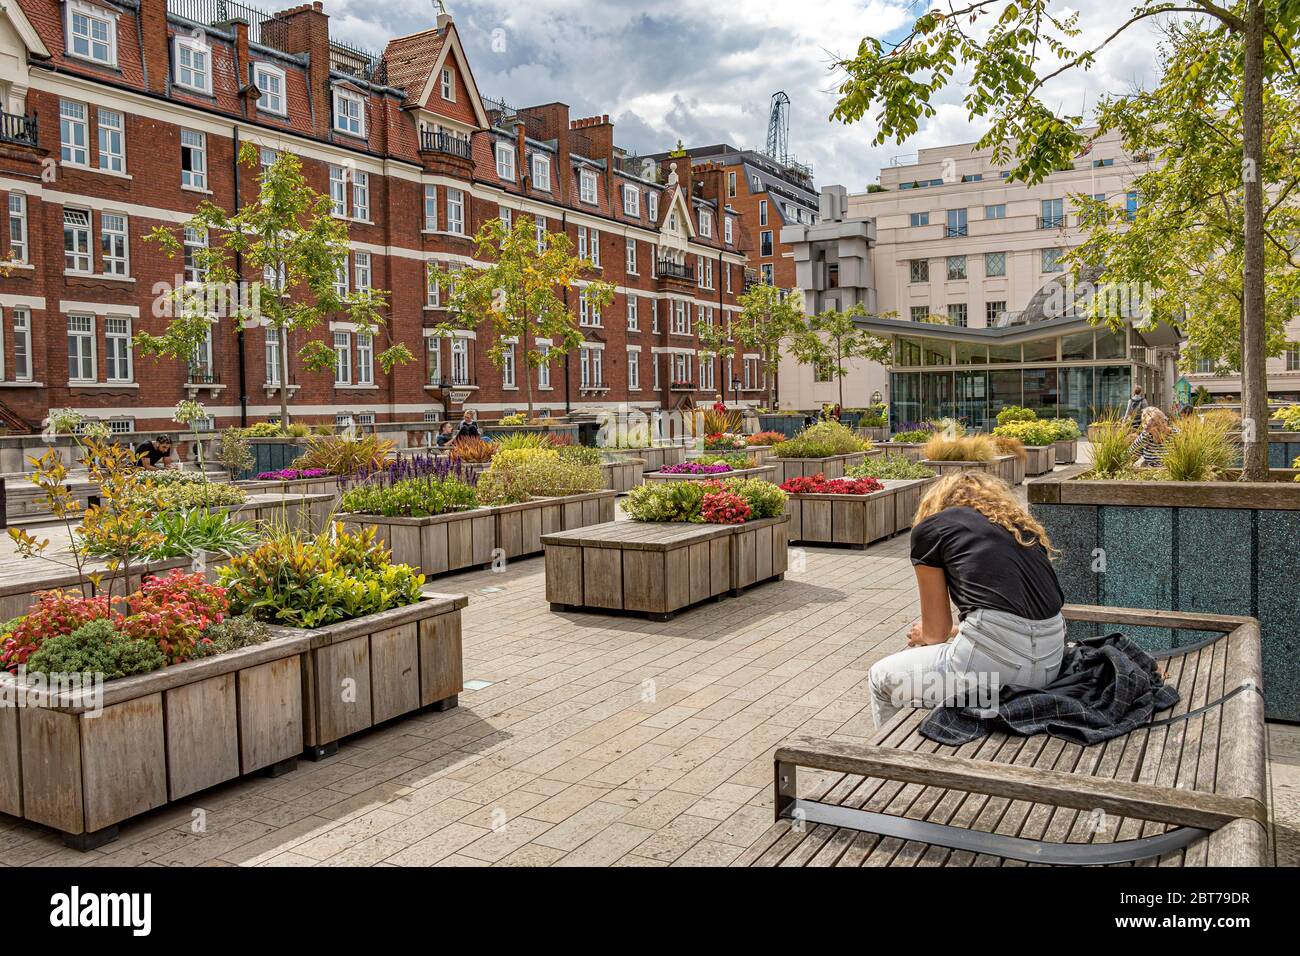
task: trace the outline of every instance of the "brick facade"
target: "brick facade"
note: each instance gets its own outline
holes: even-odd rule
[[[383,421],[419,421],[472,406],[488,417],[525,405],[521,367],[512,389],[489,359],[490,327],[452,338],[429,334],[447,314],[427,297],[425,263],[452,268],[474,263],[473,234],[502,213],[540,218],[600,259],[599,277],[616,287],[616,298],[582,331],[591,351],[554,362],[537,404],[554,411],[632,404],[645,408],[707,402],[730,385],[740,366],[700,360],[696,323],[723,320],[736,309],[750,232],[726,198],[721,167],[665,162],[648,169],[619,151],[608,117],[570,118],[565,104],[485,109],[453,22],[444,14],[433,29],[391,41],[381,57],[370,58],[330,40],[329,17],[317,2],[246,24],[240,21],[202,28],[177,14],[206,17],[206,0],[88,0],[20,0],[1,15],[0,41],[23,67],[18,77],[0,76],[6,114],[0,137],[0,242],[10,262],[0,281],[0,415],[11,428],[37,427],[50,407],[71,407],[142,430],[168,426],[175,402],[196,396],[223,425],[264,420],[278,413],[278,392],[270,386],[264,330],[216,322],[211,349],[194,368],[126,350],[121,337],[166,326],[155,305],[183,267],[144,238],[156,225],[176,227],[205,200],[230,208],[256,199],[256,173],[234,163],[241,144],[296,153],[312,186],[326,196],[342,174],[350,234],[349,284],[368,255],[370,283],[389,293],[388,321],[374,352],[402,340],[418,358],[386,375],[376,363],[369,372],[343,315],[318,333],[328,344],[344,336],[350,360],[347,376],[306,372],[291,355],[291,416],[310,423],[358,412]],[[127,230],[126,264],[114,260],[113,228]],[[733,218],[731,244],[724,241],[726,216]]]

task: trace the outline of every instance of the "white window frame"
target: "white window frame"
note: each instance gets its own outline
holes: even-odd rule
[[[13,365],[14,381],[29,382],[33,380],[31,326],[31,314],[29,309],[23,307],[11,309]]]
[[[470,385],[469,352],[469,339],[463,336],[453,336],[451,342],[451,381],[453,385]]]
[[[264,344],[265,384],[278,386],[280,382],[281,364],[280,355],[280,329],[267,325],[264,330]]]
[[[373,333],[365,332],[356,332],[357,385],[374,385],[374,361],[375,357]]]
[[[268,63],[258,62],[253,64],[254,85],[260,92],[257,102],[258,111],[280,116],[287,116],[286,75],[284,70]],[[263,79],[273,80],[278,85],[278,92],[263,85]]]
[[[627,386],[629,391],[640,391],[640,352],[635,350],[628,350],[627,355]]]
[[[73,383],[96,382],[97,378],[96,320],[93,314],[76,313],[67,315],[68,353],[68,382]],[[76,365],[75,374],[73,367],[74,361]],[[88,374],[82,374],[88,370]]]
[[[60,130],[60,158],[63,163],[83,167],[89,167],[88,109],[85,103],[71,100],[60,99],[59,104]]]
[[[603,377],[603,348],[584,345],[580,347],[580,388],[603,388],[605,384]]]
[[[212,94],[212,52],[210,46],[202,39],[187,33],[177,33],[173,38],[174,84],[184,89],[207,95]]]
[[[333,334],[333,346],[335,354],[335,378],[334,385],[352,385],[352,350],[351,346],[352,338],[350,332],[336,331]]]
[[[535,218],[535,229],[536,251],[539,256],[545,252],[547,239],[547,221],[544,216],[538,215]]]
[[[502,380],[502,389],[517,389],[516,378],[516,348],[514,343],[510,342],[504,352],[501,370]]]
[[[93,223],[93,215],[90,209],[65,207],[63,212],[64,232],[65,271],[80,274],[90,274],[93,270],[93,256],[91,235]],[[70,222],[69,218],[78,219],[84,216],[84,222]],[[72,249],[69,248],[69,237],[72,237]]]
[[[100,214],[101,254],[104,274],[127,278],[130,274],[129,233],[129,220],[127,216],[120,213],[105,211]]]
[[[630,184],[624,184],[623,189],[623,210],[625,214],[639,218],[640,216],[640,191],[638,187]]]
[[[328,168],[329,182],[329,195],[331,203],[331,215],[337,218],[346,218],[348,213],[348,175],[345,167],[330,164]]]
[[[551,162],[549,156],[535,153],[532,157],[532,186],[536,189],[548,192],[552,192],[551,181]]]
[[[628,295],[626,299],[626,326],[628,331],[640,331],[639,326],[639,297],[632,295]]]
[[[725,244],[730,245],[734,244],[734,224],[732,216],[724,216],[724,238]]]
[[[366,110],[365,98],[361,95],[348,90],[336,87],[333,91],[333,128],[336,132],[362,139],[366,138]]]
[[[359,292],[369,291],[372,287],[372,277],[371,256],[369,252],[355,251],[353,255],[354,277],[354,288]]]
[[[438,222],[437,197],[437,186],[432,184],[425,184],[423,190],[423,215],[424,223],[423,228],[426,233],[436,231]]]
[[[464,192],[459,189],[447,188],[447,232],[461,236],[465,234],[465,225]]]
[[[593,267],[601,268],[600,247],[600,232],[594,227],[589,229],[588,240],[588,249],[590,257]]]
[[[126,175],[125,149],[125,136],[124,115],[119,111],[102,108],[97,108],[96,122],[97,126],[98,158],[98,167],[101,171]]]
[[[370,186],[369,173],[361,170],[354,170],[352,176],[352,187],[351,192],[352,206],[351,215],[354,220],[365,222],[370,222]]]
[[[647,192],[647,209],[648,217],[652,222],[656,222],[658,218],[658,213],[659,197],[657,192]]]
[[[538,376],[538,388],[550,390],[551,386],[551,370],[548,358],[550,350],[550,344],[546,342],[539,342],[537,345],[537,351],[541,356],[541,360],[537,368]]]
[[[433,279],[433,274],[437,267],[432,259],[425,264],[426,292],[425,308],[441,308],[441,286]]]
[[[498,211],[498,217],[502,222],[507,233],[513,230],[513,214],[511,208],[504,206],[499,206]]]
[[[626,272],[630,275],[638,275],[637,252],[637,242],[635,238],[631,237],[626,237]]]
[[[68,55],[91,62],[112,66],[117,66],[117,30],[116,15],[110,13],[102,8],[73,0],[67,4],[65,20],[65,32]],[[95,39],[93,25],[95,21],[104,25],[106,36],[102,39]],[[74,31],[78,17],[86,22],[85,33]],[[96,44],[105,46],[105,57],[94,56]],[[77,51],[78,40],[84,41],[85,52]]]
[[[206,248],[208,244],[206,232],[200,232],[189,227],[184,227],[182,235],[183,254],[185,249],[193,249]],[[206,282],[207,269],[195,260],[193,266],[186,265],[184,269],[186,284]]]
[[[443,100],[450,102],[455,102],[455,84],[453,71],[449,68],[445,67],[441,70],[440,79],[440,94]]]
[[[498,178],[512,182],[517,182],[516,163],[516,153],[513,145],[498,141],[494,146],[495,165]]]
[[[699,210],[699,229],[701,238],[712,238],[713,220],[713,216],[711,211],[706,209]]]
[[[345,299],[350,295],[350,280],[348,255],[343,255],[336,268],[335,279],[335,292],[338,298]]]
[[[587,169],[579,169],[580,201],[593,205],[598,203],[597,181],[595,172]]]
[[[183,189],[207,191],[207,163],[206,134],[199,131],[180,129],[181,165],[181,184]],[[184,169],[186,155],[189,155],[190,169]]]
[[[25,264],[28,260],[29,246],[27,210],[27,197],[23,192],[10,191],[8,199],[9,227],[9,253],[11,261]]]
[[[132,321],[131,317],[108,315],[105,319],[106,382],[133,383]]]
[[[437,335],[428,335],[426,339],[426,371],[427,385],[438,386],[441,381],[441,357],[442,353],[441,346],[441,337]]]

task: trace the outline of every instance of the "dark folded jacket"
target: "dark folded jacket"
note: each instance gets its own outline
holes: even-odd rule
[[[1120,633],[1067,645],[1060,672],[1054,681],[1042,689],[1004,686],[999,689],[997,715],[987,716],[977,708],[950,706],[935,709],[920,726],[923,737],[945,744],[958,745],[998,731],[1028,736],[1043,733],[1082,745],[1095,744],[1130,732],[1151,721],[1154,714],[1179,702],[1178,690],[1165,683],[1152,656]]]

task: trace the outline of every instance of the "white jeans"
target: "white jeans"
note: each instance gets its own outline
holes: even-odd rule
[[[1021,687],[1043,687],[1055,679],[1060,668],[1065,640],[1065,621],[1060,615],[1037,622],[1004,612],[981,609],[972,612],[960,623],[956,637],[940,644],[907,648],[874,664],[869,674],[873,716],[878,729],[904,708],[931,708],[955,704],[992,712],[997,710],[997,694],[1001,685],[1012,684]]]

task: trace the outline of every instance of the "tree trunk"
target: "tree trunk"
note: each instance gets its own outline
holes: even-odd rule
[[[280,372],[279,376],[280,422],[281,430],[287,429],[289,424],[288,405],[288,388],[289,366],[287,328],[282,324],[277,332],[279,339],[279,356]]]
[[[1263,201],[1263,86],[1265,15],[1263,0],[1248,0],[1245,13],[1243,94],[1244,255],[1241,370],[1242,381],[1243,457],[1242,481],[1263,481],[1268,479],[1268,402],[1265,343],[1265,247]]]
[[[836,338],[837,352],[837,362],[836,367],[838,383],[838,404],[842,412],[844,406],[843,383],[845,372],[843,366],[842,339]]]
[[[524,340],[524,349],[522,357],[522,364],[526,382],[526,390],[528,414],[526,422],[531,423],[534,417],[534,404],[531,357],[532,350],[526,344],[527,340],[525,335]]]

